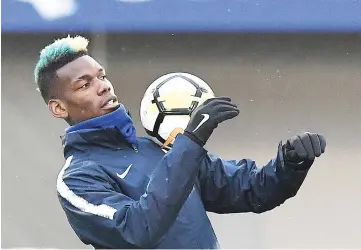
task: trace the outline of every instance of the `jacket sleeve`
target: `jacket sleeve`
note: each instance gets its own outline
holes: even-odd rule
[[[160,161],[155,169],[144,194],[138,200],[134,200],[115,190],[111,185],[112,181],[103,173],[101,169],[92,162],[81,162],[72,164],[81,164],[81,168],[93,169],[91,173],[75,170],[59,174],[57,186],[59,199],[70,224],[80,239],[86,244],[90,244],[95,247],[106,248],[153,248],[161,239],[170,228],[191,191],[196,181],[200,166],[206,155],[206,151],[182,134],[178,135],[173,147]],[[67,164],[73,160],[68,157]]]
[[[248,159],[243,159],[239,161],[227,161],[209,154],[204,161],[199,174],[199,183],[203,202],[207,211],[218,213],[231,213],[248,212],[261,213],[272,209],[282,204],[289,198],[295,196],[303,182],[313,162],[304,162],[296,168],[295,164],[286,163],[283,158],[282,147],[280,142],[276,158],[271,160],[264,166],[260,168],[256,165],[255,161]]]

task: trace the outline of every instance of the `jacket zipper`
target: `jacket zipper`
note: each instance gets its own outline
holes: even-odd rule
[[[135,152],[138,153],[138,147],[137,149],[136,145],[132,144],[132,147]]]

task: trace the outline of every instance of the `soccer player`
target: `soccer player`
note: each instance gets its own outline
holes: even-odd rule
[[[118,100],[111,83],[107,78],[105,69],[93,58],[89,55],[87,50],[88,40],[80,36],[72,37],[68,36],[51,43],[43,49],[34,71],[36,82],[43,98],[54,117],[64,119],[69,125],[63,138],[65,164],[59,174],[57,181],[57,190],[60,203],[73,230],[82,242],[99,248],[220,248],[216,236],[205,211],[220,213],[237,213],[248,212],[261,213],[275,208],[297,193],[315,159],[325,151],[325,138],[317,133],[303,133],[293,137],[275,147],[275,158],[260,169],[252,159],[242,159],[238,161],[228,161],[207,152],[203,147],[216,127],[221,123],[239,115],[239,109],[226,97],[213,98],[206,101],[193,112],[189,123],[183,134],[178,134],[171,149],[166,153],[149,138],[136,136],[136,130],[126,109]]]

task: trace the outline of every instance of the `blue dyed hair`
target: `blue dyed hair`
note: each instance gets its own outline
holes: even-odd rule
[[[67,37],[56,40],[41,50],[39,59],[34,70],[35,83],[36,83],[41,94],[45,102],[52,98],[56,98],[56,91],[54,91],[54,85],[56,82],[57,74],[56,76],[56,71],[60,68],[74,60],[84,55],[88,55],[88,40],[81,36],[77,36],[73,37],[67,36]]]

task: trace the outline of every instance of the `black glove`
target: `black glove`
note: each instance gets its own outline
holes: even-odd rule
[[[239,110],[236,105],[231,103],[231,99],[227,97],[220,97],[216,98],[212,98],[208,99],[194,110],[191,115],[190,120],[184,132],[184,136],[185,135],[203,147],[207,141],[215,128],[219,125],[218,124],[226,120],[233,118],[239,114]]]
[[[300,163],[306,161],[310,162],[314,161],[315,157],[319,157],[321,154],[325,152],[326,142],[325,138],[321,134],[311,133],[306,132],[296,136],[291,137],[285,144],[283,148],[284,155],[287,160],[292,163]]]

